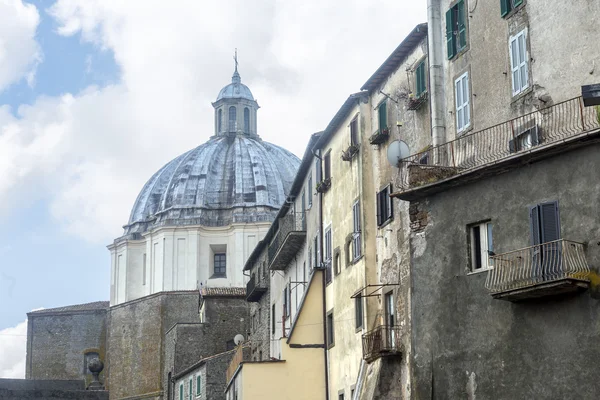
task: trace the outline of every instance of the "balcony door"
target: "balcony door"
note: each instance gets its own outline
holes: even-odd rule
[[[387,293],[386,292],[384,301],[385,307],[385,324],[387,332],[386,333],[386,342],[385,348],[391,349],[394,348],[395,339],[395,332],[394,328],[395,324],[395,309],[393,291],[391,291]]]
[[[531,234],[532,250],[532,260],[533,276],[535,280],[547,280],[555,274],[559,274],[562,269],[562,252],[560,238],[560,224],[558,202],[554,201],[537,205],[530,208],[530,218]]]

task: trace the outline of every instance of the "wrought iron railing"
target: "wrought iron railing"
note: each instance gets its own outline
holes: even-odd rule
[[[440,180],[456,174],[489,164],[495,163],[540,145],[545,145],[559,142],[570,137],[600,129],[600,115],[597,107],[584,107],[581,96],[524,115],[485,129],[460,136],[454,140],[415,154],[400,160],[400,190],[406,190]]]
[[[290,212],[278,220],[278,230],[268,247],[268,252],[269,260],[272,261],[288,235],[291,232],[299,232],[306,231],[306,225],[304,212]]]
[[[588,282],[590,270],[585,257],[584,244],[561,239],[502,254],[490,256],[490,263],[494,265],[487,277],[485,286],[490,292],[496,293],[525,288],[534,285],[570,278]]]
[[[246,289],[246,300],[251,298],[256,297],[260,298],[260,296],[265,290],[266,292],[266,287],[265,283],[261,281],[261,277],[256,276],[258,275],[253,274],[247,284]]]
[[[362,335],[363,358],[369,362],[383,356],[401,352],[401,331],[399,326],[380,325],[376,328]]]

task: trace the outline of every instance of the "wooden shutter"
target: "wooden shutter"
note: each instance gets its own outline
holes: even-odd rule
[[[514,8],[515,8],[523,3],[523,0],[512,0],[512,1]]]
[[[539,215],[539,211],[538,206],[534,206],[530,208],[530,228],[531,246],[535,246],[540,244],[540,232]]]
[[[387,105],[386,101],[385,101],[380,104],[378,109],[379,125],[379,131],[382,132],[386,127],[387,129]]]
[[[378,192],[376,196],[377,198],[377,225],[380,226],[381,226],[382,222],[382,211],[381,196],[381,192]]]
[[[558,212],[558,202],[554,201],[555,202],[543,203],[539,205],[539,214],[540,236],[542,243],[554,241],[560,239],[559,213]]]
[[[415,72],[416,78],[416,97],[420,97],[426,90],[426,84],[425,67],[425,63],[426,62],[422,61],[417,68]]]
[[[392,188],[391,184],[387,187],[386,192],[386,199],[385,199],[387,206],[387,218],[389,219],[393,217],[393,200],[391,196]]]
[[[454,28],[454,15],[452,7],[446,13],[446,27],[447,49],[447,59],[451,59],[455,56],[456,52]]]
[[[315,162],[315,166],[316,180],[317,182],[321,182],[322,180],[322,176],[321,163],[319,159],[316,159]]]
[[[501,12],[501,17],[503,17],[507,15],[511,10],[511,0],[500,0]]]
[[[457,5],[457,24],[458,28],[457,43],[457,51],[459,51],[466,47],[466,40],[467,42],[466,33],[466,16],[464,0],[461,0]]]

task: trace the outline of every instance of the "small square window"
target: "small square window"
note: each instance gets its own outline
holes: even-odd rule
[[[469,226],[470,243],[471,265],[471,272],[476,272],[482,270],[488,269],[493,266],[489,257],[493,252],[493,243],[492,222],[485,222]]]

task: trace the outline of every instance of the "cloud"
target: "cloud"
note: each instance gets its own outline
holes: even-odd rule
[[[25,378],[26,345],[27,325],[27,321],[23,321],[15,326],[0,330],[0,378]]]
[[[0,93],[11,84],[25,78],[30,86],[34,84],[35,78],[35,68],[41,60],[42,54],[35,38],[36,31],[40,18],[37,9],[34,5],[25,3],[20,0],[0,0]]]
[[[0,109],[0,213],[39,196],[50,200],[50,211],[61,229],[90,241],[106,242],[121,234],[136,196],[146,180],[167,161],[207,140],[213,133],[213,110],[211,104],[221,87],[230,82],[233,66],[233,48],[239,48],[241,79],[251,88],[260,105],[258,128],[263,139],[285,147],[301,156],[310,134],[323,129],[349,94],[356,91],[415,25],[425,19],[426,6],[424,1],[417,2],[340,0],[329,2],[310,0],[299,2],[272,0],[214,2],[172,1],[140,1],[59,0],[47,11],[58,23],[57,33],[66,36],[80,35],[82,40],[113,53],[120,72],[119,83],[103,87],[88,87],[80,93],[71,93],[58,97],[40,97],[31,105],[20,107],[14,116],[6,106]]]

